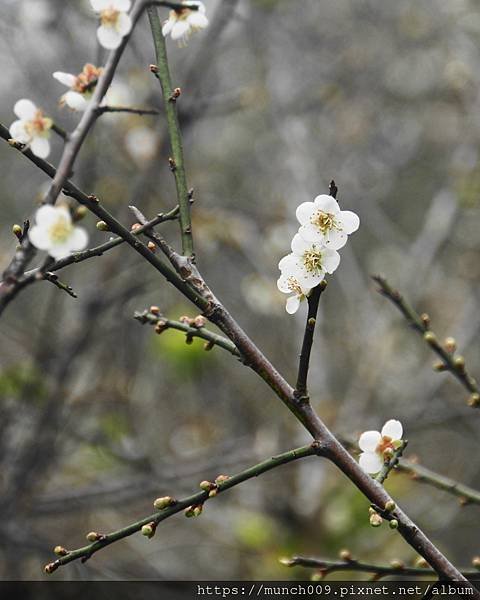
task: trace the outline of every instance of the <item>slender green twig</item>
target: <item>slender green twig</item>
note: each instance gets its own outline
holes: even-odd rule
[[[180,224],[182,244],[182,255],[187,256],[193,256],[194,252],[190,211],[191,202],[186,179],[182,141],[177,112],[176,103],[180,93],[179,89],[173,89],[168,65],[166,47],[158,12],[156,7],[150,6],[147,11],[153,38],[157,63],[153,70],[159,81],[161,86],[172,154],[170,165],[175,179],[178,201],[180,208]]]
[[[80,559],[84,562],[90,558],[94,553],[115,542],[131,535],[141,530],[145,525],[152,525],[153,530],[162,521],[186,509],[193,507],[200,507],[208,500],[229,489],[234,487],[247,480],[260,475],[281,465],[309,456],[321,454],[321,447],[315,443],[274,456],[231,477],[222,476],[205,489],[190,496],[176,501],[172,504],[126,527],[105,535],[99,535],[97,540],[84,547],[70,551],[45,567],[46,573],[51,573],[61,566]]]
[[[139,108],[124,106],[117,106],[103,105],[97,108],[97,114],[112,113],[129,113],[139,115],[141,116],[146,115],[156,115],[160,114],[158,110],[154,109],[149,109]]]
[[[292,557],[279,560],[282,564],[288,567],[300,566],[310,568],[318,569],[322,575],[326,575],[336,572],[361,572],[370,573],[379,576],[410,576],[414,577],[427,576],[436,576],[435,571],[427,567],[411,567],[404,565],[400,562],[392,565],[383,565],[375,564],[354,560],[355,559],[337,561],[311,557],[294,556]],[[475,569],[461,569],[463,576],[470,578],[480,578],[480,571]]]
[[[168,329],[174,329],[185,333],[187,340],[195,337],[200,338],[206,341],[206,349],[210,349],[214,346],[218,346],[226,350],[240,359],[241,355],[233,342],[226,338],[208,330],[203,325],[195,326],[195,319],[189,319],[189,322],[186,322],[186,318],[183,322],[169,319],[160,314],[155,314],[150,311],[135,312],[134,317],[137,321],[143,324],[147,323],[156,326],[159,334]]]
[[[394,450],[393,455],[388,462],[385,463],[380,471],[375,478],[380,484],[383,484],[387,478],[390,472],[397,466],[402,455],[408,443],[408,440],[403,440],[401,445],[396,449]]]
[[[441,359],[441,363],[435,366],[436,370],[443,371],[449,371],[470,393],[469,405],[475,407],[480,407],[480,389],[475,379],[467,372],[464,357],[455,354],[456,346],[455,341],[452,339],[444,345],[441,344],[434,333],[430,328],[430,320],[427,314],[419,315],[405,299],[399,291],[393,288],[385,278],[378,275],[371,277],[379,286],[379,292],[393,303],[399,310],[413,329],[422,336],[425,341],[430,347]],[[446,346],[450,344],[450,348]]]

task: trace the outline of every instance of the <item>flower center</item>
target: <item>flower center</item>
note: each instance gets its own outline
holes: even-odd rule
[[[386,450],[390,449],[394,450],[394,446],[392,442],[392,438],[388,436],[383,436],[377,447],[376,452],[382,455],[383,455]]]
[[[37,110],[33,119],[25,123],[25,128],[28,134],[33,137],[40,137],[38,136],[46,137],[53,124],[52,120],[50,118],[44,117],[43,111]]]
[[[115,27],[118,21],[119,15],[120,15],[120,11],[114,8],[110,7],[100,12],[100,18],[102,25],[109,27]]]
[[[59,218],[56,222],[51,225],[49,229],[49,234],[51,241],[55,244],[61,244],[67,241],[72,232],[73,226],[66,218]]]
[[[73,90],[83,94],[89,92],[95,87],[102,72],[102,68],[98,68],[91,64],[86,64],[83,69],[81,73],[76,77],[75,83],[72,88]]]
[[[182,8],[180,9],[172,10],[171,12],[171,16],[178,21],[181,21],[186,20],[192,11],[188,8]]]
[[[311,249],[304,252],[302,259],[305,267],[308,272],[312,273],[316,273],[323,270],[322,267],[322,255],[321,251],[315,249]]]
[[[298,281],[295,277],[291,276],[289,276],[287,280],[287,284],[290,291],[293,292],[298,295],[302,295],[302,289]]]
[[[318,210],[311,216],[311,223],[314,225],[324,234],[328,232],[333,229],[339,229],[337,222],[336,222],[334,214],[329,213],[319,210]]]

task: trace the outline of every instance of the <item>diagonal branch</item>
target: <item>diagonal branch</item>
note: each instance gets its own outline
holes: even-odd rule
[[[182,511],[187,509],[187,516],[192,516],[192,509],[199,507],[198,514],[205,502],[223,492],[279,466],[306,457],[321,454],[321,447],[314,442],[312,444],[295,449],[285,453],[274,456],[231,477],[219,476],[214,483],[202,482],[202,491],[180,500],[170,499],[171,503],[167,500],[164,508],[128,526],[106,535],[98,535],[98,539],[85,547],[70,551],[45,567],[46,573],[51,573],[61,566],[80,559],[84,562],[90,558],[94,553],[115,542],[140,531],[145,526],[150,526],[153,533],[160,522]]]
[[[380,286],[378,292],[391,301],[399,310],[413,329],[422,336],[425,341],[430,347],[441,359],[441,363],[434,368],[439,371],[449,371],[466,389],[471,395],[468,404],[474,407],[480,407],[480,389],[475,379],[466,371],[464,356],[455,355],[456,345],[453,339],[447,340],[445,345],[441,344],[434,333],[430,328],[430,321],[427,314],[420,315],[415,311],[405,299],[398,290],[394,289],[384,277],[376,275],[371,278]]]

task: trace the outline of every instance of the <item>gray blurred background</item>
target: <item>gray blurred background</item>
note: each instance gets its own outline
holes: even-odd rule
[[[477,416],[466,404],[465,391],[448,375],[431,371],[432,355],[387,301],[378,295],[368,275],[382,271],[421,311],[428,311],[438,336],[455,335],[474,375],[478,361],[480,135],[480,2],[473,0],[381,2],[377,0],[205,0],[211,27],[193,37],[186,49],[168,41],[174,84],[183,87],[179,105],[190,185],[195,187],[194,228],[199,267],[219,296],[285,376],[293,382],[303,326],[304,308],[293,318],[284,313],[285,296],[276,291],[277,265],[296,229],[295,206],[327,191],[330,178],[338,182],[341,207],[358,212],[362,226],[342,251],[342,261],[321,300],[320,319],[312,361],[311,397],[331,429],[345,436],[380,427],[388,417],[402,420],[410,443],[407,455],[446,475],[480,487]],[[236,471],[309,439],[260,379],[219,348],[204,353],[201,342],[187,346],[181,333],[170,331],[158,336],[132,319],[133,313],[156,303],[170,319],[197,313],[138,256],[123,245],[98,259],[71,266],[58,274],[78,292],[76,301],[44,281],[26,289],[8,309],[0,322],[0,578],[39,579],[56,543],[71,549],[83,545],[87,531],[109,532],[150,513],[156,496],[191,494],[201,480]],[[367,501],[329,464],[311,457],[250,481],[207,504],[199,520],[177,516],[161,524],[151,541],[138,534],[107,548],[84,565],[75,563],[54,573],[55,579],[176,579],[305,577],[306,571],[284,569],[277,557],[300,552],[332,557],[347,546],[357,558],[415,560],[415,554],[394,531],[368,527]],[[0,120],[9,127],[16,99],[29,97],[65,128],[73,129],[79,116],[57,106],[65,90],[51,75],[56,70],[78,73],[86,62],[101,63],[105,57],[96,45],[96,21],[85,0],[0,0]],[[102,115],[78,158],[74,179],[87,193],[95,193],[124,224],[134,223],[127,205],[135,204],[150,217],[176,204],[163,117]],[[386,486],[450,558],[463,566],[478,552],[478,506],[461,507],[454,498],[396,474]],[[1,191],[0,263],[6,267],[16,245],[10,226],[32,215],[47,178],[5,143],[0,144]],[[110,103],[161,108],[160,89],[147,67],[155,60],[148,23],[143,17],[115,77]],[[107,239],[89,215],[84,221],[93,246]],[[163,224],[164,235],[178,244],[177,225]],[[50,160],[58,162],[62,141],[57,139]]]

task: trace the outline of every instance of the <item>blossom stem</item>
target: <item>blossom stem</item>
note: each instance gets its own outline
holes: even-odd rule
[[[180,212],[180,225],[183,255],[193,257],[194,253],[191,219],[190,211],[191,207],[191,201],[187,184],[184,162],[184,155],[182,141],[176,105],[176,98],[171,81],[165,42],[157,8],[153,6],[148,6],[147,11],[153,38],[157,63],[155,73],[160,83],[166,117],[172,155],[170,162],[171,168],[174,175]]]
[[[393,456],[385,463],[380,471],[375,478],[380,484],[383,484],[387,478],[390,472],[397,466],[402,455],[408,443],[408,440],[402,440],[402,444],[393,452]]]
[[[63,128],[59,126],[55,123],[52,123],[52,125],[51,129],[60,137],[65,141],[68,137],[68,133]]]
[[[308,310],[302,347],[300,355],[297,379],[295,390],[295,394],[298,399],[306,398],[308,396],[307,381],[310,361],[311,351],[313,343],[319,303],[321,295],[326,288],[327,283],[324,279],[319,285],[314,288],[308,298]]]
[[[152,523],[157,525],[162,521],[194,505],[201,505],[213,497],[250,479],[256,477],[281,465],[303,458],[319,454],[320,450],[317,444],[313,443],[272,457],[220,482],[215,484],[216,494],[210,495],[209,491],[203,490],[185,498],[176,501],[170,506],[146,517],[128,526],[108,534],[100,536],[98,540],[86,546],[69,552],[46,567],[46,572],[50,573],[60,567],[80,558],[84,563],[96,552],[117,541],[125,538],[141,530],[143,526]]]
[[[384,277],[376,275],[371,278],[380,286],[378,292],[391,301],[399,310],[413,329],[422,336],[431,349],[440,357],[443,370],[449,371],[465,388],[471,394],[476,398],[478,397],[478,401],[470,404],[475,407],[480,406],[480,389],[475,379],[470,375],[466,369],[463,361],[458,362],[454,352],[450,352],[440,343],[435,335],[430,329],[428,316],[425,315],[423,319],[410,305],[401,294],[398,290],[394,289]]]
[[[280,561],[287,567],[299,566],[317,569],[324,575],[336,572],[360,572],[371,573],[381,577],[390,576],[411,576],[416,577],[436,574],[430,567],[421,567],[395,566],[374,564],[360,561],[353,559],[335,561],[312,557],[294,556]],[[473,569],[462,569],[462,573],[464,577],[475,578],[480,578],[480,571]]]

